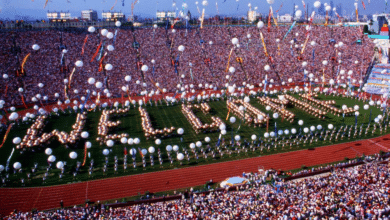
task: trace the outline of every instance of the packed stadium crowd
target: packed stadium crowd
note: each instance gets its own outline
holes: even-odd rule
[[[284,182],[275,170],[268,170],[262,175],[251,175],[251,183],[247,185],[237,186],[236,190],[210,191],[206,193],[195,193],[191,191],[182,195],[182,199],[148,204],[141,204],[119,208],[113,208],[103,205],[65,208],[49,211],[21,212],[15,211],[5,219],[36,219],[41,218],[58,219],[91,219],[95,218],[116,219],[389,219],[390,213],[390,205],[389,196],[390,184],[389,180],[390,174],[389,168],[382,158],[369,156],[365,158],[365,164],[346,169],[336,165],[330,174]]]
[[[86,94],[86,89],[100,91],[93,85],[88,84],[87,79],[92,77],[104,84],[102,89],[108,89],[111,96],[119,97],[123,93],[122,86],[129,86],[129,94],[139,94],[145,90],[149,93],[153,90],[164,89],[169,92],[176,92],[178,82],[189,91],[192,83],[194,89],[203,89],[207,84],[213,88],[223,89],[228,81],[231,85],[242,86],[244,82],[248,85],[259,86],[268,74],[268,83],[281,84],[290,80],[295,83],[308,80],[308,76],[313,73],[313,80],[321,84],[324,76],[327,83],[331,79],[347,82],[347,74],[337,76],[341,70],[353,70],[352,79],[357,84],[364,76],[374,53],[373,42],[356,27],[335,27],[313,26],[308,32],[305,25],[297,26],[283,39],[289,28],[285,26],[272,27],[268,33],[265,26],[261,31],[263,33],[268,56],[264,54],[264,49],[257,27],[224,27],[215,26],[187,29],[143,28],[132,30],[112,28],[107,30],[113,32],[118,31],[113,40],[101,35],[101,28],[92,33],[85,31],[81,33],[55,30],[18,32],[17,34],[9,32],[1,33],[0,68],[3,76],[0,83],[1,99],[5,101],[5,106],[22,105],[21,96],[17,89],[22,88],[25,102],[32,103],[38,94],[52,101],[65,99],[64,86],[68,85],[68,96],[74,98]],[[92,59],[97,52],[97,57],[104,57],[102,64],[103,70],[99,72],[99,61]],[[225,72],[228,62],[236,69],[235,73]],[[150,69],[144,73],[144,79],[142,79],[141,65],[147,65]],[[232,38],[237,38],[240,42],[230,54],[233,47]],[[17,78],[16,70],[20,71],[24,60],[23,75]],[[114,69],[105,71],[104,64],[111,64]],[[83,67],[75,67],[78,60],[83,61]],[[129,83],[123,79],[129,74],[132,78]],[[31,49],[34,44],[39,44],[40,50]],[[108,45],[114,45],[114,51],[107,50]],[[184,52],[178,50],[179,44],[184,46]],[[66,46],[67,53],[63,54],[62,46]],[[269,71],[264,70],[266,65],[271,66]],[[71,81],[64,84],[64,78]],[[73,68],[75,68],[74,74],[70,78]],[[59,93],[59,97],[55,97],[55,93]],[[39,82],[44,87],[38,87]],[[30,52],[30,56],[23,60]],[[304,70],[308,73],[304,77]],[[154,86],[158,83],[159,87]]]

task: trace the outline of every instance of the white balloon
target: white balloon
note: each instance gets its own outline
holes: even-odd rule
[[[141,68],[142,71],[144,72],[148,71],[148,66],[147,65],[143,65]]]
[[[107,48],[108,51],[114,51],[114,49],[115,49],[113,45],[108,45]]]
[[[87,149],[90,149],[92,146],[91,142],[87,141],[86,143],[85,141],[85,145]]]
[[[177,131],[178,134],[181,135],[184,133],[184,129],[183,128],[179,128]]]
[[[21,142],[21,138],[19,137],[15,137],[13,140],[13,144],[17,145],[18,144]]]
[[[166,148],[166,150],[169,152],[173,150],[171,149],[173,149],[171,145],[167,145]]]
[[[198,147],[201,147],[202,146],[202,142],[200,141],[198,141],[194,144]]]
[[[113,68],[114,67],[110,64],[106,64],[105,67],[105,68],[107,71],[111,71]]]
[[[178,48],[179,51],[182,52],[184,51],[185,47],[182,45],[181,44]]]
[[[112,147],[114,145],[114,141],[112,140],[107,140],[106,144],[108,147]]]
[[[51,162],[55,162],[56,161],[56,157],[54,155],[50,155],[48,158],[48,161]]]
[[[179,149],[178,145],[174,145],[173,148],[173,149],[176,153]]]
[[[155,142],[156,145],[160,145],[161,144],[161,140],[160,139],[156,139]]]
[[[96,28],[95,30],[95,27],[91,26],[88,28],[88,32],[92,33],[95,32]]]
[[[230,120],[229,118],[230,123],[235,123],[236,121],[236,119],[233,115],[231,118],[230,116]]]
[[[89,133],[87,131],[83,131],[81,134],[81,137],[85,139],[89,137]]]
[[[264,22],[263,21],[259,21],[257,24],[257,28],[261,29],[262,28],[264,27]]]
[[[116,27],[120,27],[121,26],[121,22],[120,21],[116,21],[115,24]]]
[[[114,35],[112,32],[108,32],[107,34],[107,38],[110,39],[111,39],[115,36]]]
[[[359,116],[360,113],[357,111],[355,112],[355,116]]]
[[[94,78],[90,77],[88,80],[88,83],[91,85],[95,84],[96,80]]]
[[[126,83],[127,82],[131,81],[131,76],[127,75],[125,78]]]
[[[77,157],[77,153],[73,151],[69,154],[69,157],[72,159],[76,159]]]
[[[78,67],[82,67],[83,65],[83,61],[79,60],[77,61],[76,61],[75,65]]]
[[[302,11],[301,10],[297,10],[295,13],[295,15],[298,19],[299,18],[302,16]]]
[[[294,128],[292,128],[291,131],[292,134],[296,134],[297,130]]]
[[[317,9],[321,7],[321,2],[320,1],[316,1],[315,3],[314,1],[314,7],[317,8]]]
[[[196,145],[193,143],[192,143],[189,145],[191,149],[195,149]]]
[[[138,138],[134,138],[134,144],[136,144],[136,145],[140,143],[140,139]]]
[[[234,137],[236,141],[239,141],[241,139],[239,135],[237,135]]]
[[[267,138],[270,136],[268,132],[266,132],[265,134],[264,132],[264,137]]]
[[[102,88],[103,84],[102,82],[101,82],[96,82],[95,86],[97,86],[95,87],[99,89]]]
[[[104,149],[102,153],[103,153],[103,155],[107,156],[109,154],[109,150],[108,149]]]
[[[332,130],[334,128],[333,124],[328,124],[328,129]]]
[[[126,144],[128,141],[129,140],[125,137],[122,137],[120,140],[120,141],[122,144]]]
[[[302,121],[304,120],[299,120],[298,123],[301,127],[302,126],[304,122]]]
[[[33,50],[39,50],[40,48],[41,47],[37,44],[34,44],[32,47]]]
[[[19,169],[21,168],[21,163],[19,162],[15,162],[13,165],[14,169],[18,170]]]
[[[58,161],[56,164],[56,166],[58,169],[62,169],[64,167],[64,163],[62,161]]]
[[[254,142],[257,138],[257,136],[253,134],[251,137],[251,138]]]
[[[233,38],[231,41],[233,45],[237,45],[239,42],[240,41],[236,38]]]
[[[47,155],[51,155],[52,153],[52,149],[50,148],[46,148],[45,151],[46,156]]]
[[[209,143],[210,141],[210,137],[205,137],[205,142]]]
[[[181,153],[180,152],[177,156],[177,159],[180,161],[184,159],[184,155]]]
[[[152,146],[148,148],[149,153],[152,154],[155,152],[155,148]]]

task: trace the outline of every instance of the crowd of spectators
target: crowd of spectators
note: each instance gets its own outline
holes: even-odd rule
[[[123,93],[122,86],[129,86],[128,94],[139,94],[145,90],[149,93],[158,89],[174,92],[178,89],[177,84],[182,81],[183,87],[192,84],[194,89],[203,89],[206,84],[222,89],[228,82],[242,87],[243,83],[259,86],[268,74],[268,83],[273,81],[279,85],[281,81],[302,82],[312,72],[314,80],[321,84],[324,75],[327,82],[331,79],[347,82],[347,75],[337,77],[338,70],[353,71],[352,78],[356,83],[363,78],[374,52],[374,43],[356,27],[335,27],[313,26],[309,32],[309,39],[302,54],[301,52],[307,37],[306,25],[295,26],[285,40],[281,40],[290,27],[283,26],[272,27],[270,32],[262,28],[269,57],[265,56],[258,27],[231,27],[211,26],[200,29],[182,29],[176,30],[161,28],[141,28],[134,31],[119,29],[115,41],[99,35],[100,29],[93,33],[79,33],[63,31],[61,44],[61,32],[57,30],[19,32],[18,34],[9,32],[1,33],[0,65],[1,75],[8,74],[8,78],[0,78],[0,99],[5,100],[5,106],[22,105],[21,96],[17,89],[22,88],[25,101],[31,103],[35,95],[47,96],[49,100],[65,100],[64,79],[68,79],[77,61],[81,60],[85,64],[81,67],[77,67],[70,83],[68,94],[70,98],[80,97],[88,89],[97,91],[94,85],[87,84],[88,77],[92,77],[104,85],[101,91],[108,88],[110,95],[118,97]],[[99,72],[99,60],[91,60],[101,42],[106,54],[103,64],[112,64],[113,70]],[[233,45],[230,40],[235,37],[239,39],[239,45],[231,55],[230,63],[236,70],[234,74],[225,71],[227,66],[230,52]],[[31,52],[24,66],[25,76],[17,77],[16,72],[20,68],[23,58]],[[64,65],[69,69],[61,71],[62,46],[66,46],[67,52],[64,56]],[[143,81],[140,63],[149,67]],[[138,52],[132,45],[136,41],[140,45]],[[21,49],[21,54],[14,53],[15,45]],[[40,46],[39,50],[32,50],[33,43]],[[130,82],[123,80],[128,74],[132,77]],[[113,45],[115,49],[111,51],[107,50],[107,45]],[[179,44],[185,47],[183,52],[178,51]],[[82,54],[82,48],[87,34],[88,37]],[[269,71],[264,70],[265,65],[271,66]],[[43,88],[38,87],[39,82],[44,84]],[[55,97],[55,93],[59,93],[59,98]],[[355,43],[361,39],[361,44]],[[325,60],[329,63],[323,66]],[[304,78],[304,68],[307,74]],[[115,32],[115,28],[108,31]],[[230,75],[228,80],[225,75]],[[154,85],[159,83],[159,88]]]
[[[148,204],[140,204],[127,207],[115,208],[104,207],[104,205],[85,207],[62,208],[57,210],[32,212],[14,212],[5,219],[28,218],[43,218],[58,219],[73,218],[86,219],[95,218],[120,219],[389,219],[390,211],[389,191],[390,187],[390,169],[387,163],[383,163],[382,158],[378,157],[365,157],[365,164],[346,169],[340,164],[334,166],[330,174],[284,182],[275,170],[266,170],[264,175],[249,175],[250,184],[237,187],[236,190],[210,191],[203,193],[187,192],[182,195],[182,199]]]

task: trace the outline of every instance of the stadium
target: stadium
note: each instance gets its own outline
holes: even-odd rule
[[[48,22],[2,21],[0,28],[0,180],[0,216],[4,219],[388,219],[390,215],[389,182],[390,130],[388,100],[390,80],[389,33],[386,13],[375,17],[375,33],[359,13],[359,7],[369,10],[387,6],[372,2],[353,2],[353,17],[342,16],[332,4],[318,1],[295,2],[293,16],[279,16],[278,12],[283,9],[285,0],[249,1],[248,18],[213,16],[209,11],[230,8],[239,9],[239,1],[225,1],[173,2],[174,12],[156,11],[156,19],[136,20],[133,10],[147,2],[131,2],[131,16],[127,19],[113,8],[125,7],[125,0],[102,13],[103,21],[99,21],[95,10],[82,11],[82,18],[72,18],[68,12],[47,11]],[[43,1],[45,9],[61,3]],[[199,13],[197,18],[189,12],[190,7]],[[268,12],[262,15],[257,12],[263,8]]]

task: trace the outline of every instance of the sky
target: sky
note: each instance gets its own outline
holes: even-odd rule
[[[48,0],[47,6],[44,8],[46,0],[0,0],[0,19],[20,19],[24,18],[35,19],[45,19],[47,11],[69,11],[73,17],[81,17],[81,10],[93,9],[97,11],[100,19],[102,10],[109,11],[113,6],[113,11],[123,11],[127,16],[131,14],[131,3],[135,0]],[[208,0],[208,6],[205,7],[205,13],[206,17],[213,16],[217,14],[229,16],[245,16],[249,8],[247,4],[251,3],[252,9],[257,6],[257,12],[262,13],[268,13],[269,5],[266,0]],[[156,16],[156,10],[164,11],[171,10],[182,10],[182,4],[186,3],[193,16],[199,16],[195,2],[198,1],[199,10],[203,11],[202,0],[139,0],[134,9],[134,15],[152,18]],[[382,13],[386,10],[389,14],[389,6],[385,5],[386,0],[363,0],[367,10],[363,10],[362,0],[332,0],[335,6],[341,3],[343,11],[350,15],[355,12],[354,3],[358,1],[359,7],[359,14],[367,14]],[[302,0],[274,0],[273,8],[275,13],[280,7],[279,15],[288,13],[292,14],[294,2],[302,11],[303,7]],[[315,0],[304,0],[310,11],[314,9],[313,4]],[[320,2],[330,4],[330,0]],[[176,7],[173,7],[173,2],[176,2]],[[216,2],[219,7],[217,12]],[[122,1],[124,1],[124,6],[122,6]]]

